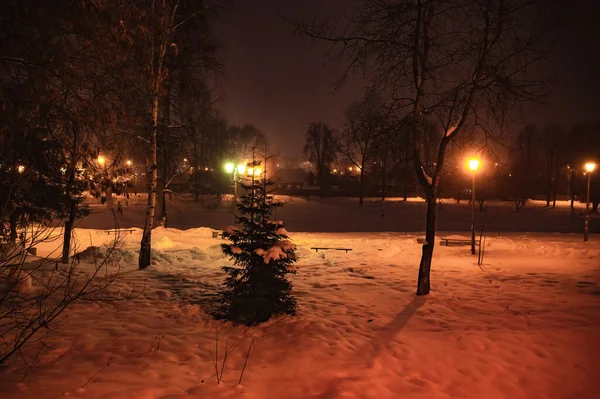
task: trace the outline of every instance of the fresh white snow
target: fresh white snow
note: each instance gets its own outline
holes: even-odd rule
[[[258,327],[248,328],[215,321],[209,314],[215,295],[225,276],[220,267],[229,263],[220,251],[223,240],[212,238],[211,228],[182,230],[158,228],[152,232],[154,246],[152,267],[137,271],[137,252],[142,230],[124,236],[118,254],[121,261],[121,276],[106,294],[112,296],[138,292],[126,301],[86,301],[70,307],[59,333],[52,335],[24,380],[26,368],[18,358],[0,370],[0,395],[3,399],[54,398],[59,397],[121,399],[245,398],[249,399],[360,398],[591,399],[600,397],[600,236],[584,244],[580,235],[544,234],[515,234],[488,237],[483,268],[477,266],[468,246],[448,247],[437,245],[432,270],[432,294],[423,298],[414,295],[421,246],[416,243],[416,236],[394,233],[289,233],[299,259],[297,274],[291,277],[298,302],[298,316],[275,318]],[[110,244],[112,235],[100,230],[76,229],[79,249]],[[222,383],[217,386],[213,362],[217,329],[220,363],[227,344],[238,343],[225,365]],[[251,340],[255,346],[250,355],[241,386],[237,384]],[[45,255],[56,249],[56,242],[39,246],[38,254]],[[353,248],[352,252],[310,250],[314,247]],[[78,269],[91,270],[90,256],[82,256]]]

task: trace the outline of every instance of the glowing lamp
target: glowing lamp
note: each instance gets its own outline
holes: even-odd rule
[[[23,173],[25,169],[26,168],[22,165],[19,165],[17,168],[18,173]]]
[[[585,168],[586,172],[590,173],[594,172],[596,165],[594,162],[589,162],[585,164]]]
[[[127,160],[126,162],[127,166],[131,166],[132,165],[132,161],[131,160]]]
[[[99,156],[97,159],[97,161],[100,165],[104,165],[106,161],[104,157],[103,156]]]
[[[233,173],[235,167],[233,163],[226,163],[224,167],[225,167],[226,172],[229,174]]]
[[[475,171],[479,168],[480,162],[480,160],[478,159],[471,159],[469,160],[468,161],[468,166],[470,170]]]
[[[246,170],[246,166],[243,164],[239,164],[237,167],[238,174],[242,175],[244,174]]]

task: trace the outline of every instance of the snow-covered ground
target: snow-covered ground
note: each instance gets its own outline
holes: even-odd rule
[[[422,198],[411,198],[406,202],[394,197],[383,202],[373,199],[367,199],[363,207],[359,207],[357,198],[329,198],[276,196],[287,204],[277,211],[276,217],[284,220],[291,231],[316,232],[424,232],[426,205]],[[485,221],[487,232],[547,232],[582,233],[584,204],[576,203],[576,210],[572,211],[567,201],[558,201],[556,209],[545,207],[545,201],[536,201],[532,200],[517,214],[513,202],[493,201],[485,204],[485,211],[476,213],[478,227]],[[233,223],[233,210],[230,197],[225,198],[218,207],[214,208],[214,197],[206,197],[203,202],[195,202],[189,195],[174,195],[172,200],[168,202],[168,227],[186,229],[204,226],[220,229]],[[439,231],[470,231],[471,207],[466,200],[458,204],[453,199],[442,199],[439,207],[437,222]],[[144,194],[130,199],[122,214],[116,214],[121,227],[143,227],[146,199]],[[102,205],[95,199],[89,199],[94,212],[80,223],[80,227],[109,229],[114,227],[114,221],[108,206]],[[593,213],[589,230],[594,233],[600,233],[600,215]],[[117,197],[115,203],[119,201],[125,206],[125,198]]]
[[[123,293],[145,287],[142,293],[126,301],[84,302],[71,307],[59,334],[52,336],[32,371],[21,381],[26,368],[17,360],[0,371],[0,395],[3,399],[63,397],[121,399],[246,398],[250,399],[359,398],[589,399],[600,398],[600,237],[594,236],[585,245],[579,235],[547,234],[520,234],[488,237],[484,268],[478,267],[468,247],[448,247],[437,245],[432,273],[432,294],[426,297],[414,296],[420,249],[415,236],[397,233],[291,233],[299,255],[298,272],[292,279],[298,303],[298,316],[277,318],[252,329],[214,321],[209,314],[215,294],[224,277],[220,267],[228,262],[220,252],[221,239],[213,239],[209,228],[181,230],[157,228],[153,233],[154,263],[146,271],[135,270],[141,230],[125,236],[121,245],[122,274],[109,293]],[[226,342],[238,344],[224,368],[223,383],[217,386],[213,362],[217,329],[219,336],[219,358],[221,362]],[[111,236],[103,231],[77,229],[80,248],[109,242]],[[237,384],[251,340],[255,342],[241,383]],[[353,248],[351,252],[310,250],[313,246]],[[41,255],[52,251],[52,243],[38,248]],[[89,258],[83,258],[79,268],[89,269]]]

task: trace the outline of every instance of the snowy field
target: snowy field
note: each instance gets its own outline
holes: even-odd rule
[[[410,198],[406,203],[399,199],[388,199],[384,202],[368,198],[363,207],[358,206],[358,200],[354,198],[331,198],[276,196],[286,205],[277,211],[276,218],[284,220],[289,231],[301,232],[424,232],[426,205],[422,198]],[[567,201],[558,201],[555,209],[545,207],[545,201],[531,201],[517,213],[513,202],[493,201],[485,204],[484,211],[476,213],[477,227],[485,220],[487,232],[545,232],[582,233],[584,204],[576,202],[576,210],[572,211]],[[215,210],[213,197],[208,197],[202,202],[195,202],[189,195],[174,195],[172,200],[168,202],[169,228],[187,229],[205,226],[220,229],[233,223],[233,210],[230,197],[225,198]],[[442,199],[438,209],[438,231],[470,231],[471,207],[466,200],[458,204],[452,199]],[[126,207],[124,197],[115,197],[114,206],[119,200],[124,206],[124,213],[117,215],[121,227],[143,227],[146,196],[139,195],[130,199]],[[93,213],[81,222],[79,227],[109,229],[114,228],[114,221],[108,207],[90,198]],[[590,223],[590,232],[600,233],[600,215],[593,214]]]
[[[60,333],[53,336],[24,380],[25,368],[17,359],[0,371],[0,398],[89,398],[121,399],[246,398],[251,399],[360,398],[586,399],[600,398],[600,237],[594,234],[586,245],[579,235],[553,234],[519,234],[489,237],[483,269],[477,266],[467,247],[436,246],[432,275],[432,294],[426,297],[414,296],[420,249],[415,236],[395,233],[297,233],[291,232],[299,256],[298,273],[292,278],[298,302],[298,316],[273,319],[254,329],[216,322],[209,314],[215,294],[224,277],[220,267],[226,263],[218,245],[223,241],[212,238],[210,228],[182,230],[157,228],[153,233],[154,265],[143,271],[135,270],[141,230],[126,236],[118,252],[123,272],[108,294],[124,293],[145,287],[142,293],[124,302],[82,302],[70,308]],[[222,384],[217,386],[213,362],[217,329],[220,363],[227,343],[238,343],[225,365]],[[80,248],[108,243],[111,237],[102,231],[77,229]],[[253,339],[254,343],[242,381],[238,386],[243,361]],[[310,250],[314,246],[353,248],[351,252]],[[90,270],[90,258],[82,257],[79,269]],[[38,248],[42,256],[54,249],[51,243]]]

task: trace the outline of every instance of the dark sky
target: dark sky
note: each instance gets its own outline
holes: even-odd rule
[[[326,64],[323,56],[327,47],[323,44],[316,44],[303,37],[294,36],[292,27],[280,17],[293,19],[305,15],[337,15],[356,0],[239,0],[234,2],[221,31],[225,47],[225,75],[219,79],[223,94],[222,109],[230,124],[253,124],[263,131],[280,154],[294,157],[301,154],[306,129],[309,122],[322,121],[336,127],[341,125],[346,107],[361,96],[360,81],[349,81],[340,92],[332,93],[331,86],[343,66],[335,63]],[[593,119],[600,119],[600,0],[569,0],[578,9],[553,27],[559,42],[552,55],[554,59],[552,93],[542,106],[526,107],[525,121],[543,125],[549,122],[559,122],[567,125]]]

